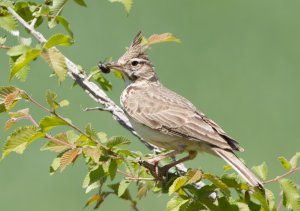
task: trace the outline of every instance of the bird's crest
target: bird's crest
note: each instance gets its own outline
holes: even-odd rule
[[[145,52],[147,47],[146,46],[142,46],[142,39],[143,41],[142,33],[140,30],[135,37],[133,41],[130,46],[124,54],[119,58],[118,63],[125,63],[129,60],[134,58],[138,58],[147,59],[148,61],[148,56],[146,52]]]

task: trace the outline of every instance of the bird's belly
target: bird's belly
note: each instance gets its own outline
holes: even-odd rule
[[[138,134],[146,141],[158,147],[171,150],[182,149],[186,151],[206,151],[207,145],[200,141],[185,140],[187,139],[181,137],[169,135],[160,132],[160,131],[153,129],[141,124],[134,121],[129,121],[132,123],[133,127]]]

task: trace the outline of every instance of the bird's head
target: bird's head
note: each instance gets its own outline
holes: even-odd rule
[[[149,60],[146,51],[147,46],[143,46],[141,45],[142,39],[142,35],[140,31],[135,37],[132,43],[125,53],[116,61],[106,64],[107,68],[113,69],[121,73],[125,81],[128,83],[145,80],[150,81],[157,81],[158,79],[154,70],[153,66]]]

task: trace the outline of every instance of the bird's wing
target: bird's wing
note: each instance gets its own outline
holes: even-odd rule
[[[161,132],[169,135],[181,137],[193,140],[197,140],[205,142],[209,145],[215,146],[223,149],[236,150],[242,151],[242,149],[236,141],[231,138],[223,131],[221,127],[207,117],[202,113],[198,112],[191,102],[166,88],[157,86],[150,89],[144,89],[135,93],[133,97],[128,97],[126,100],[126,106],[124,108],[127,114],[135,120],[153,129],[160,130]]]

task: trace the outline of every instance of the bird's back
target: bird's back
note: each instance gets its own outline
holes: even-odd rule
[[[131,83],[123,92],[121,96],[121,103],[125,111],[133,122],[133,126],[137,122],[151,129],[172,137],[191,140],[202,145],[205,144],[212,146],[216,146],[223,149],[236,150],[242,151],[242,149],[237,142],[232,139],[223,131],[221,127],[207,117],[202,113],[198,111],[194,105],[190,101],[165,87],[158,81],[154,82],[142,82]]]

